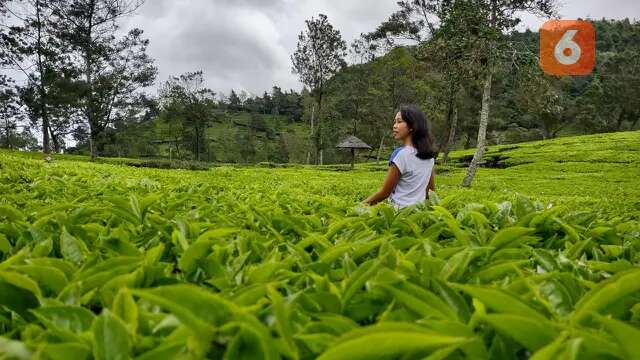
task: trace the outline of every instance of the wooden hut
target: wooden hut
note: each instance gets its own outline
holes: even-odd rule
[[[351,135],[345,139],[340,142],[335,148],[351,149],[351,168],[354,169],[355,157],[355,149],[366,149],[368,150],[372,148],[370,146],[355,136]]]

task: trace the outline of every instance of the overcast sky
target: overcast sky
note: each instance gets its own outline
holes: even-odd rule
[[[361,33],[370,31],[397,9],[396,0],[147,0],[135,16],[126,19],[122,28],[141,27],[151,42],[149,52],[159,68],[158,82],[166,80],[170,76],[189,71],[203,70],[207,81],[206,85],[218,92],[229,93],[231,88],[259,94],[275,85],[282,88],[300,90],[302,86],[291,72],[290,56],[295,49],[298,35],[305,25],[304,21],[320,13],[326,14],[330,22],[341,32],[348,44]],[[562,4],[560,11],[561,18],[573,19],[581,17],[622,19],[626,17],[640,19],[640,6],[637,0],[560,0]],[[544,20],[531,16],[525,16],[522,28],[528,27],[536,31]]]

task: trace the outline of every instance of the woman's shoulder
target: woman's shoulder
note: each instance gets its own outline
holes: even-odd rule
[[[396,147],[392,152],[391,157],[390,155],[390,160],[394,159],[405,147],[406,146],[398,146],[400,147]]]
[[[417,149],[411,146],[403,146],[398,148],[398,155],[406,156],[413,155],[417,153]]]

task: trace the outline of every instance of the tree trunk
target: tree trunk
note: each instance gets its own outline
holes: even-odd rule
[[[204,138],[203,129],[198,128],[197,147],[196,151],[197,155],[197,161],[200,161],[202,153],[201,152]]]
[[[550,133],[549,128],[546,122],[543,119],[542,124],[542,132],[543,140],[546,140],[550,138]]]
[[[88,25],[86,31],[84,48],[85,64],[85,79],[88,91],[87,92],[86,106],[85,111],[90,129],[90,138],[89,140],[90,144],[91,162],[95,161],[97,157],[96,148],[96,142],[98,134],[97,124],[95,117],[95,111],[93,101],[92,70],[91,60],[92,54],[91,48],[93,25],[93,17],[95,13],[95,1],[90,1],[90,9]]]
[[[456,101],[456,94],[454,90],[455,86],[454,82],[450,78],[448,82],[447,102],[446,119],[446,123],[448,126],[448,130],[446,135],[440,143],[439,152],[446,153],[450,143],[452,137],[451,135],[454,130],[455,132],[455,126],[452,122],[453,113],[453,109]]]
[[[463,148],[465,149],[469,149],[471,146],[471,135],[469,133],[465,133],[465,138],[466,136],[465,142]]]
[[[457,128],[458,116],[458,108],[456,103],[454,103],[453,108],[453,113],[451,119],[448,137],[444,145],[444,149],[442,149],[443,155],[443,163],[446,163],[448,160],[450,146],[454,141],[456,133]]]
[[[48,129],[50,133],[53,144],[54,152],[56,153],[60,153],[61,149],[61,145],[59,140],[59,136],[56,136],[51,127],[50,125],[48,128]]]
[[[355,109],[353,119],[353,136],[356,136],[357,132],[357,125],[359,109],[359,104],[357,101],[355,104]]]
[[[43,141],[43,153],[46,155],[50,154],[50,142],[49,133],[48,129],[49,125],[47,116],[43,113],[42,115],[42,119],[43,125],[42,123]]]
[[[379,147],[377,152],[376,161],[376,165],[379,165],[380,158],[383,145],[383,141],[385,136],[384,133],[381,137]]]
[[[310,122],[310,131],[309,140],[310,144],[308,145],[312,146],[314,142],[313,133],[314,135],[314,125],[315,107],[316,103],[312,105],[312,110]],[[310,164],[311,153],[311,149],[309,146],[307,153],[307,159],[305,163]]]
[[[490,69],[484,84],[482,101],[482,105],[479,128],[477,142],[477,148],[462,184],[465,187],[470,187],[476,173],[477,168],[482,160],[485,151],[486,133],[490,108],[491,94],[491,90],[493,71],[494,70]]]
[[[195,157],[196,161],[200,161],[200,131],[198,127],[196,125],[195,132],[195,145],[194,143],[195,151]]]
[[[351,151],[351,169],[354,169],[355,157],[355,149],[352,148]]]
[[[637,114],[636,116],[635,114],[634,119],[631,124],[629,130],[632,131],[633,131],[636,125],[640,119],[640,116],[639,118]]]
[[[97,145],[98,129],[97,131],[96,126],[93,122],[93,117],[92,115],[88,115],[88,116],[90,123],[90,137],[89,141],[90,145],[90,159],[93,163],[97,158]],[[91,109],[86,112],[91,113]]]
[[[618,117],[616,125],[616,131],[620,131],[623,123],[625,119],[625,109],[622,109],[619,114]]]
[[[318,153],[319,165],[323,165],[323,150],[324,145],[323,141],[322,114],[322,99],[323,95],[321,91],[318,98],[318,130],[316,136],[317,134],[318,140]]]
[[[374,150],[373,146],[369,151],[369,152],[366,157],[367,161],[368,161],[372,158],[372,154]]]
[[[10,138],[10,132],[9,117],[5,118],[5,129],[6,137],[5,142],[6,148],[10,149],[12,148]]]
[[[46,101],[47,95],[44,83],[44,68],[42,60],[42,55],[43,51],[42,46],[42,24],[40,2],[37,0],[35,4],[36,6],[37,38],[37,65],[40,76],[38,88],[40,99],[39,104],[42,121],[43,145],[43,153],[47,155],[50,154],[49,122],[46,105]]]
[[[90,149],[90,159],[92,162],[96,160],[97,156],[95,147],[96,145],[94,141],[94,134],[93,125],[92,127],[90,123],[89,145]]]

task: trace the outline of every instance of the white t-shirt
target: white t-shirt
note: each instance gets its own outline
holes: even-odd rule
[[[397,166],[401,174],[399,181],[390,196],[390,201],[396,208],[400,208],[419,203],[424,201],[426,197],[426,188],[431,176],[433,167],[435,163],[435,159],[421,159],[416,156],[417,149],[410,146],[404,146],[395,149],[392,154],[389,160],[389,167],[393,162]]]

